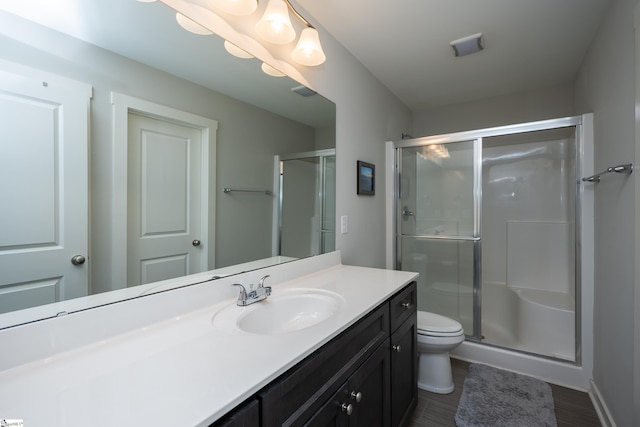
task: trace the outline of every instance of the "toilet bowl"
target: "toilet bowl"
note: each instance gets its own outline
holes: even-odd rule
[[[418,388],[436,393],[443,394],[451,393],[454,389],[449,352],[462,343],[465,338],[463,329],[460,323],[450,318],[429,312],[417,311],[417,349],[419,356]]]

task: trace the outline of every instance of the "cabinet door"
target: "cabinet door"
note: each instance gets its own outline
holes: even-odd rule
[[[328,400],[313,416],[305,425],[305,427],[345,427],[349,426],[349,420],[347,412],[348,404],[344,401],[344,397],[346,394],[346,386]],[[352,412],[352,407],[348,410]]]
[[[388,427],[390,423],[390,390],[389,386],[390,370],[390,355],[386,344],[379,347],[354,373],[349,379],[314,415],[305,426],[315,427],[336,426],[363,427]]]
[[[383,345],[355,372],[348,382],[346,399],[345,401],[353,405],[353,410],[349,418],[349,426],[376,427],[390,426],[391,420],[390,372],[391,359],[387,344]]]
[[[392,426],[403,426],[408,425],[411,415],[417,403],[417,371],[418,367],[417,360],[417,321],[416,312],[414,311],[413,315],[404,322],[391,337],[391,390]]]

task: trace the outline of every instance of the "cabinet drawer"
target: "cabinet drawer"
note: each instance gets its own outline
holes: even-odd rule
[[[391,298],[390,303],[390,310],[391,332],[395,331],[400,325],[414,313],[416,312],[417,296],[417,285],[415,281]]]
[[[345,381],[372,352],[389,337],[389,310],[388,303],[384,303],[349,329],[301,362],[270,385],[257,394],[262,402],[262,426],[294,426],[303,424]]]

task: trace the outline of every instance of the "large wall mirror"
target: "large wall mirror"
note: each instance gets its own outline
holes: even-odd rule
[[[0,215],[0,328],[37,320],[169,289],[166,279],[189,275],[187,279],[170,281],[178,286],[335,250],[335,104],[287,77],[273,77],[262,72],[260,61],[229,56],[218,36],[190,34],[177,24],[174,12],[164,4],[122,0],[91,2],[79,0],[25,0],[2,6],[0,13],[0,109],[3,113],[0,152],[0,194],[4,206]],[[81,93],[77,111],[66,101],[43,100],[33,93],[56,92],[60,87]],[[77,247],[45,260],[45,251],[73,245],[64,233],[75,225],[87,231]],[[84,172],[71,176],[61,169],[73,164],[69,152],[87,160]],[[88,137],[77,151],[62,145],[73,138],[85,128]],[[17,80],[21,73],[39,84],[34,92]],[[65,275],[80,271],[85,278],[71,287]],[[164,244],[184,246],[173,254],[158,252]],[[76,205],[64,198],[75,192],[86,195]],[[50,273],[40,271],[46,263],[62,265]],[[72,181],[82,183],[77,190],[61,186]],[[149,237],[146,248],[136,242],[140,236]],[[69,213],[76,215],[71,220],[62,218]]]

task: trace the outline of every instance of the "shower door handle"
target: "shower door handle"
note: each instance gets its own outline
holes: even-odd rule
[[[403,208],[402,212],[403,220],[406,221],[407,221],[410,216],[414,216],[414,214],[413,212],[409,210],[408,206],[405,205]]]

